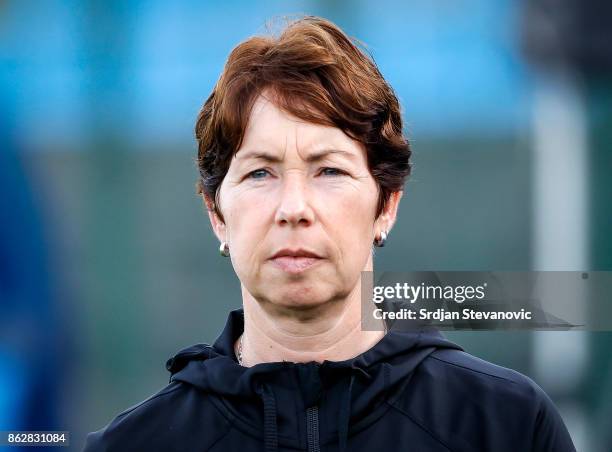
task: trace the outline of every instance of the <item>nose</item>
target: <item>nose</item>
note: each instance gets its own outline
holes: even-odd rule
[[[301,176],[297,174],[287,175],[283,179],[281,188],[280,199],[275,217],[276,224],[282,225],[297,226],[301,225],[306,226],[312,224],[314,220],[314,214],[309,202],[309,193],[306,185]]]

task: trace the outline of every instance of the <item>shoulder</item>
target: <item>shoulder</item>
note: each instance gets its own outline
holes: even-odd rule
[[[530,378],[516,371],[486,361],[462,351],[448,349],[435,351],[418,366],[408,386],[412,388],[404,393],[397,406],[416,422],[432,428],[438,437],[447,437],[450,442],[459,441],[467,447],[477,447],[489,450],[513,450],[530,450],[536,444],[556,441],[552,449],[544,448],[534,450],[551,450],[570,451],[574,450],[570,437],[556,407],[546,393]]]
[[[102,429],[88,434],[85,443],[84,452],[110,452],[127,450],[170,451],[188,450],[188,442],[193,442],[197,437],[201,444],[212,443],[227,431],[229,424],[227,420],[216,411],[207,394],[181,382],[172,382],[153,395],[120,413]],[[201,428],[206,425],[206,429]]]
[[[494,397],[512,398],[518,401],[523,401],[529,404],[535,402],[544,392],[532,379],[514,370],[497,365],[479,358],[463,351],[457,350],[444,349],[432,353],[424,362],[421,371],[428,373],[433,382],[450,386],[455,389],[464,388],[467,396],[467,391],[478,390],[480,396],[487,395]]]

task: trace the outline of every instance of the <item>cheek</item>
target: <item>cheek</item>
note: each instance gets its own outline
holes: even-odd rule
[[[227,196],[225,200],[224,206],[227,210],[228,227],[233,240],[240,240],[243,235],[256,231],[263,220],[269,207],[269,203],[265,202],[265,198],[252,191],[242,190],[237,190]]]
[[[346,264],[350,265],[354,259],[356,265],[360,265],[362,256],[367,256],[370,250],[370,241],[374,220],[374,215],[377,201],[376,194],[376,186],[371,188],[359,187],[345,187],[341,190],[335,190],[331,189],[322,195],[321,209],[323,221],[331,239],[335,242],[339,252]]]
[[[247,265],[254,257],[257,251],[258,244],[262,243],[265,236],[269,216],[270,218],[270,203],[265,201],[265,197],[257,196],[246,191],[237,192],[226,198],[225,208],[227,209],[226,216],[228,235],[230,246],[235,250],[233,254],[235,262],[238,266]]]
[[[347,229],[363,231],[370,230],[373,224],[375,210],[377,199],[376,197],[377,193],[375,185],[370,187],[370,184],[347,184],[337,187],[331,186],[326,190],[321,192],[320,197],[322,200],[321,204],[327,212],[327,216],[335,218],[335,222],[342,225],[342,229]]]

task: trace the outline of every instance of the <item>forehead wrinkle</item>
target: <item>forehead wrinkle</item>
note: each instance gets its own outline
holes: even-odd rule
[[[286,152],[286,148],[281,156],[274,155],[273,153],[269,153],[265,151],[255,150],[249,150],[243,151],[236,155],[236,160],[249,160],[247,159],[262,160],[275,163],[283,162]],[[298,150],[298,155],[307,162],[314,162],[322,160],[330,155],[341,155],[351,160],[356,160],[359,158],[355,154],[341,149],[325,148],[325,149],[311,153],[305,157],[301,157]]]
[[[289,146],[289,135],[293,134],[294,146],[298,155],[302,161],[311,162],[319,161],[327,157],[332,154],[343,156],[353,162],[357,162],[360,156],[348,150],[342,145],[338,146],[332,143],[335,139],[321,146],[317,142],[325,142],[330,140],[321,137],[319,133],[309,133],[313,131],[307,129],[309,125],[317,125],[302,120],[283,110],[263,95],[256,102],[256,107],[253,111],[262,112],[264,109],[275,115],[281,115],[282,119],[288,122],[289,127],[284,127],[284,146],[282,152],[278,154],[272,149],[267,149],[267,145],[262,148],[258,146],[252,148],[248,145],[247,149],[236,153],[235,158],[242,160],[252,159],[275,163],[282,162],[286,157]],[[307,145],[302,148],[299,145],[300,132],[306,135]],[[255,124],[249,120],[249,128],[254,131]],[[269,137],[262,136],[255,139],[267,141]]]
[[[303,160],[309,163],[319,161],[333,154],[343,156],[354,162],[359,161],[359,156],[352,152],[344,148],[344,146],[338,146],[329,142],[321,146],[317,145],[316,140],[305,147],[304,152],[312,151],[305,155],[300,154],[300,148],[298,147],[297,126],[294,130],[296,131],[295,140],[295,147],[298,154]],[[320,141],[328,141],[326,138]]]
[[[294,144],[296,151],[296,152],[301,159],[304,160],[302,155],[300,154],[300,150],[298,146],[298,132],[297,134],[298,127],[296,124],[293,128],[294,138]]]

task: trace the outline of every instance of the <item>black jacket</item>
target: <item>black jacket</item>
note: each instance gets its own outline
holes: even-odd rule
[[[243,330],[243,311],[235,310],[230,313],[225,329],[213,345],[200,344],[184,349],[165,364],[171,374],[170,383],[161,391],[119,415],[103,429],[88,435],[85,452],[144,451],[374,451],[486,451],[503,452],[549,451],[560,452],[575,450],[564,424],[551,400],[532,380],[516,372],[473,357],[435,331],[408,332],[391,329],[381,341],[363,354],[345,361],[316,363],[261,363],[249,368],[237,365],[233,344]]]

